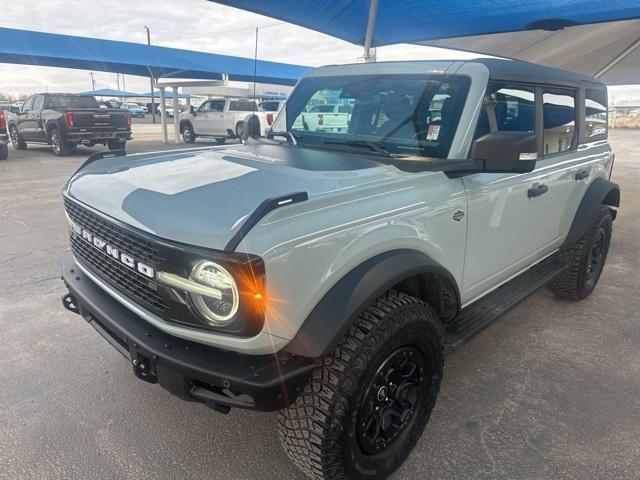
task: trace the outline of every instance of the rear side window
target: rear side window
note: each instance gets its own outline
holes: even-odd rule
[[[98,104],[96,100],[93,96],[51,96],[50,99],[51,103],[57,107],[55,108],[68,109],[98,108]]]
[[[491,84],[485,97],[476,129],[475,138],[494,132],[535,132],[535,97],[534,90],[526,87]]]
[[[557,153],[569,150],[575,147],[576,143],[576,118],[575,91],[544,91],[543,96],[544,140],[544,155]]]
[[[590,139],[597,137],[606,137],[607,133],[607,92],[604,90],[586,89],[585,106],[585,138]]]
[[[256,111],[257,107],[255,103],[250,101],[230,101],[229,108],[230,111],[244,111],[249,112]]]

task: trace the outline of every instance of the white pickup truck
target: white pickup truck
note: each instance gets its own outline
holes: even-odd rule
[[[193,109],[180,115],[180,130],[185,143],[194,143],[197,137],[213,137],[218,143],[222,143],[229,138],[241,138],[244,126],[244,119],[249,113],[258,111],[256,102],[248,99],[213,99],[203,102],[197,109]]]
[[[294,127],[312,131],[339,132],[343,132],[347,130],[353,107],[349,105],[329,104],[322,104],[314,106],[297,118]]]

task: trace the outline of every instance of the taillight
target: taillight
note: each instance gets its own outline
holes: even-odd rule
[[[74,125],[74,118],[73,113],[69,112],[65,112],[64,116],[66,124],[69,127],[73,127]]]
[[[6,120],[4,117],[4,113],[1,109],[0,111],[0,129],[5,129],[6,127]]]
[[[266,118],[268,124],[270,127],[273,123],[274,119],[274,117],[272,113],[267,113]]]
[[[318,116],[318,125],[323,125],[323,116],[324,115],[320,114]]]
[[[128,126],[130,127],[132,123],[132,119],[130,111],[125,113],[126,117]]]

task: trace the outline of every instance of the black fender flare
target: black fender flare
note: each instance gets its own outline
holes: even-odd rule
[[[600,205],[605,204],[614,207],[619,207],[620,201],[620,190],[617,184],[599,176],[590,184],[585,193],[577,210],[566,238],[563,243],[561,248],[569,247],[575,243],[586,233],[589,224],[595,212]]]
[[[330,353],[358,317],[381,295],[401,282],[420,274],[435,274],[446,280],[455,293],[456,309],[460,304],[460,297],[457,283],[449,271],[423,252],[409,249],[398,249],[379,254],[365,261],[350,271],[335,284],[316,305],[292,340],[284,349],[291,354],[314,358],[321,357]]]

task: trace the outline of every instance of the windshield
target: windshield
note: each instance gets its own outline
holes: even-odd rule
[[[278,101],[266,101],[268,102],[263,102],[259,104],[259,111],[266,112],[277,112],[279,108],[280,102]]]
[[[59,108],[70,109],[98,108],[98,104],[95,98],[91,96],[51,96],[50,101]]]
[[[460,76],[434,75],[379,74],[371,75],[312,77],[303,79],[292,93],[283,114],[279,115],[272,131],[277,132],[287,131],[293,134],[301,145],[314,144],[327,146],[347,143],[364,142],[372,143],[392,154],[443,158],[447,157],[468,92],[470,81],[468,77]]]

